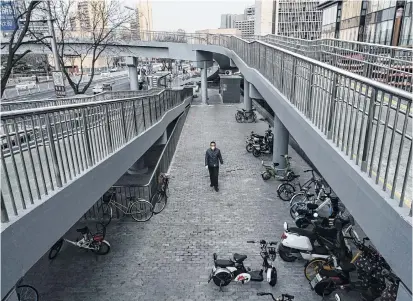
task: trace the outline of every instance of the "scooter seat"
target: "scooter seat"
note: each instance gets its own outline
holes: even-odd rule
[[[251,135],[256,138],[262,139],[265,137],[257,134],[256,134]]]
[[[329,254],[329,252],[325,247],[321,246],[314,246],[313,248],[313,252],[314,254],[327,255]]]
[[[88,228],[86,225],[84,228],[76,229],[76,232],[83,234],[89,233],[88,232]]]
[[[294,227],[288,228],[288,232],[294,233],[300,235],[305,236],[311,239],[316,239],[316,234],[312,232],[314,231],[299,228]]]
[[[340,271],[336,270],[331,270],[321,269],[320,271],[319,269],[319,274],[324,277],[339,277],[341,275]]]
[[[307,203],[307,208],[310,210],[314,210],[318,208],[318,205],[313,203]]]
[[[236,264],[231,260],[215,260],[215,266],[224,268],[226,267],[233,266]]]
[[[234,253],[233,256],[234,260],[238,263],[242,263],[247,257],[247,255],[243,255],[236,253]]]
[[[263,273],[262,271],[249,271],[251,272],[247,272],[250,274],[252,282],[253,281],[262,281],[264,280]]]

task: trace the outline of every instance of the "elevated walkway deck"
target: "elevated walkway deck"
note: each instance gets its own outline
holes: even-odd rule
[[[234,118],[235,106],[222,105],[200,106],[190,107],[170,169],[170,196],[166,209],[160,214],[155,216],[147,223],[140,224],[126,218],[108,225],[107,239],[113,247],[108,255],[98,257],[71,247],[64,248],[56,259],[51,263],[45,255],[26,275],[25,282],[36,287],[42,300],[111,301],[137,300],[141,301],[224,300],[258,300],[256,294],[259,290],[276,294],[287,293],[294,295],[296,300],[311,301],[322,299],[311,291],[303,273],[304,262],[286,263],[277,257],[276,264],[280,282],[272,289],[268,283],[231,284],[221,293],[213,283],[206,283],[213,263],[212,254],[216,251],[223,259],[235,252],[247,254],[246,264],[252,268],[259,268],[262,262],[257,245],[246,244],[247,240],[256,239],[279,240],[283,230],[283,221],[292,222],[288,212],[289,204],[278,199],[276,192],[277,180],[264,182],[261,177],[261,161],[245,151],[245,138],[251,130],[262,132],[268,127],[264,121],[254,124],[237,124]],[[204,166],[204,154],[211,140],[215,140],[222,152],[224,163],[220,169],[220,190],[217,194],[209,185],[209,178]],[[308,175],[301,172],[309,166],[290,148],[294,168],[299,174]],[[349,297],[349,301],[358,299]]]

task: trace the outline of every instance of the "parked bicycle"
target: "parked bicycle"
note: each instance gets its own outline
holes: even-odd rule
[[[135,221],[140,222],[146,222],[152,217],[153,213],[153,205],[149,202],[144,199],[133,196],[126,198],[127,206],[121,203],[116,201],[116,190],[112,189],[105,193],[102,199],[102,203],[98,209],[98,216],[99,222],[106,226],[110,223],[113,217],[113,207],[120,211],[125,215],[130,215]]]
[[[257,116],[255,112],[257,110],[254,108],[249,111],[248,111],[244,109],[237,109],[237,113],[235,114],[235,118],[238,123],[247,122],[256,122]]]
[[[275,167],[279,166],[279,163],[265,164],[263,160],[261,165],[265,167],[265,171],[261,173],[263,180],[268,180],[272,177],[276,178],[278,180],[283,180],[287,179],[290,181],[295,177],[294,173],[291,168],[290,157],[287,155],[282,155],[280,156],[284,158],[286,167],[281,169]]]
[[[75,231],[81,234],[80,240],[79,238],[74,241],[64,238],[59,239],[52,247],[49,252],[48,257],[51,260],[55,259],[60,251],[64,242],[66,242],[75,246],[82,249],[90,250],[98,255],[104,255],[108,254],[110,250],[110,246],[109,242],[105,240],[106,229],[105,225],[97,224],[97,232],[93,235],[90,230],[87,226],[86,226]]]
[[[168,185],[169,187],[169,181],[170,177],[169,174],[165,173],[161,173],[159,176],[158,184],[158,188],[156,192],[152,197],[151,199],[151,203],[153,206],[153,211],[152,209],[153,214],[157,214],[163,211],[164,208],[166,207],[169,190]]]
[[[17,298],[20,301],[38,301],[39,297],[38,291],[33,286],[29,285],[21,284],[23,281],[23,277],[21,277],[9,292],[4,296],[3,300],[8,300],[13,293],[16,292]]]
[[[293,196],[297,193],[301,192],[305,192],[307,191],[314,185],[316,186],[318,180],[315,176],[314,171],[312,169],[306,170],[303,172],[305,173],[311,172],[313,176],[302,185],[301,185],[299,181],[297,182],[294,181],[300,177],[299,175],[295,175],[292,180],[287,180],[289,179],[281,180],[285,183],[281,183],[277,188],[277,193],[280,198],[284,201],[290,201]],[[298,190],[296,190],[296,187],[298,187]]]

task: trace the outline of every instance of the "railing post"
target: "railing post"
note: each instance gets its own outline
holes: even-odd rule
[[[312,64],[310,64],[309,73],[310,71],[309,80],[309,85],[308,89],[309,93],[309,97],[306,109],[307,111],[307,117],[311,120],[312,117],[311,112],[313,97],[313,91],[314,73],[314,65]]]
[[[333,79],[333,83],[331,97],[331,101],[329,113],[327,123],[327,139],[331,139],[334,125],[334,115],[336,104],[338,101],[337,93],[338,81],[338,75],[334,73]]]
[[[45,114],[46,124],[46,128],[48,133],[49,139],[49,144],[51,151],[52,161],[54,166],[54,170],[57,187],[62,187],[62,183],[59,166],[58,163],[56,148],[54,144],[53,132],[52,132],[49,115],[48,113]]]
[[[125,117],[124,102],[122,102],[121,105],[121,111],[122,121],[122,125],[124,136],[124,141],[126,144],[127,140],[127,134],[126,121]]]
[[[136,112],[136,108],[135,101],[132,101],[133,109],[133,114],[134,122],[135,132],[137,136],[139,132],[138,125],[137,117]]]
[[[3,197],[3,193],[1,191],[1,222],[4,223],[8,222],[9,220],[8,214],[6,209]]]
[[[82,116],[84,131],[85,140],[86,154],[90,165],[88,166],[92,166],[94,163],[92,158],[92,154],[90,144],[90,139],[88,131],[87,120],[86,116],[88,113],[88,109],[86,108],[82,110]]]
[[[109,153],[111,153],[113,150],[112,140],[111,135],[110,118],[109,116],[108,105],[105,105],[106,125],[107,145]]]
[[[292,70],[291,74],[292,76],[292,80],[290,92],[290,102],[294,104],[295,104],[295,92],[296,77],[297,59],[295,58],[293,58],[292,66]]]
[[[280,76],[281,82],[280,84],[281,92],[285,93],[284,92],[284,55],[285,57],[284,53],[281,53],[281,60],[280,69],[281,73]]]
[[[367,164],[370,145],[373,128],[373,123],[375,111],[375,107],[376,103],[375,104],[376,90],[372,89],[369,106],[368,117],[366,127],[366,132],[365,136],[363,149],[361,166],[361,170],[365,172],[367,171]],[[368,89],[366,92],[366,96],[367,98]],[[364,113],[364,109],[363,107],[363,111]]]

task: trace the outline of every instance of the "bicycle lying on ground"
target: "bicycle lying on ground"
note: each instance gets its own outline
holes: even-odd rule
[[[270,295],[272,297],[273,301],[292,301],[294,298],[294,296],[287,294],[282,294],[282,296],[277,298],[274,297],[272,293],[259,292],[258,291],[257,296],[261,296]]]
[[[13,288],[4,296],[3,300],[8,300],[11,295],[13,294],[14,290],[16,291],[17,299],[17,300],[22,301],[38,301],[39,299],[39,295],[37,289],[30,285],[24,285],[20,284],[24,281],[22,276],[17,282]]]
[[[98,232],[93,235],[87,226],[83,228],[78,229],[75,231],[79,233],[83,236],[79,239],[76,239],[76,241],[72,241],[66,238],[62,238],[53,245],[49,252],[48,257],[50,260],[55,259],[60,251],[62,246],[65,241],[79,248],[90,250],[98,255],[104,255],[108,254],[110,250],[110,246],[109,242],[105,240],[106,229],[105,225],[97,224],[97,228],[101,226],[100,230],[96,231]]]
[[[99,222],[105,226],[109,225],[113,217],[113,207],[120,211],[125,215],[131,215],[134,220],[138,222],[146,222],[152,217],[153,207],[151,203],[143,199],[133,196],[125,198],[128,201],[126,205],[116,201],[116,190],[112,189],[105,193],[102,199],[102,203],[98,209],[98,214],[97,214]]]

